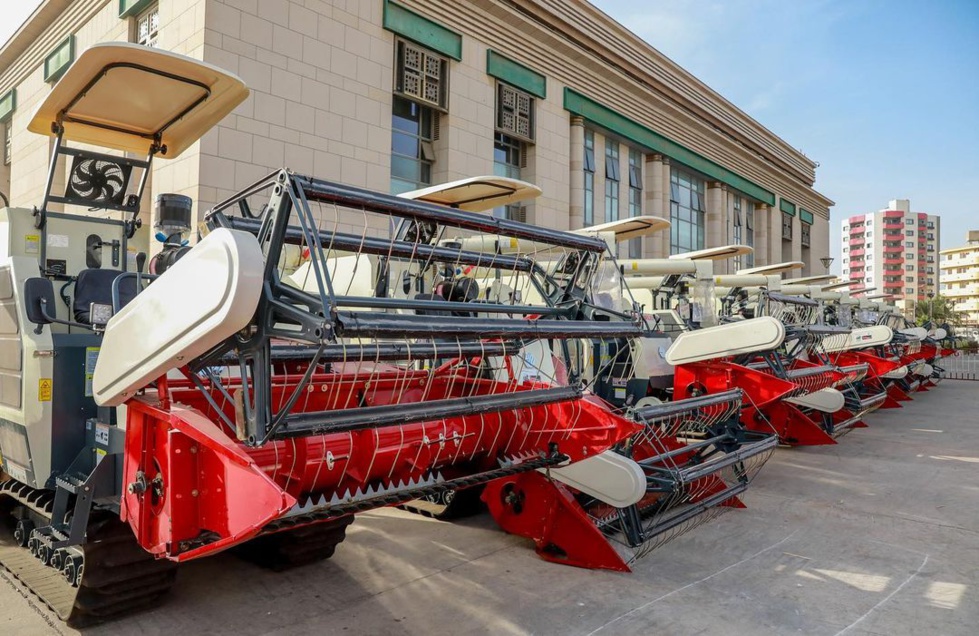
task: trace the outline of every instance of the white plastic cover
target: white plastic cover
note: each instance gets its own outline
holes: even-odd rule
[[[677,337],[666,355],[666,361],[673,365],[677,365],[737,355],[750,352],[771,350],[779,346],[785,338],[785,329],[781,322],[769,315],[708,328],[684,332]]]
[[[246,326],[256,311],[263,284],[263,254],[255,237],[249,233],[221,228],[213,231],[112,318],[107,325],[93,379],[94,398],[99,405],[117,406],[156,378],[204,353]]]
[[[562,467],[546,469],[546,473],[559,481],[617,508],[623,508],[636,503],[646,494],[646,479],[642,468],[634,461],[612,451],[606,451],[601,454]]]

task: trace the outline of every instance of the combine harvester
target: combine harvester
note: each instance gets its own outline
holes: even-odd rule
[[[38,109],[29,129],[55,137],[46,196],[38,210],[6,208],[0,258],[0,299],[7,309],[2,341],[8,352],[0,398],[0,509],[12,528],[0,538],[0,562],[74,627],[156,604],[174,582],[174,564],[236,547],[272,568],[296,565],[330,557],[355,513],[518,475],[534,475],[541,486],[561,493],[560,478],[595,500],[626,509],[647,497],[644,467],[612,448],[649,427],[624,417],[588,391],[573,351],[582,340],[637,339],[645,330],[640,316],[582,320],[582,295],[607,250],[602,239],[548,230],[451,207],[397,198],[278,170],[206,213],[199,243],[189,248],[178,237],[191,226],[191,200],[175,195],[158,196],[158,218],[168,238],[144,275],[145,250],[128,258],[130,242],[139,240],[138,212],[145,178],[153,158],[175,158],[248,96],[242,81],[213,67],[175,54],[133,45],[104,43],[83,52]],[[530,258],[490,254],[439,245],[447,228],[547,244],[581,266],[559,280],[549,276]],[[543,300],[543,304],[472,302],[477,293],[465,272],[500,277],[521,271]],[[468,196],[516,200],[522,189],[497,182],[469,187]],[[51,204],[118,211],[119,221],[51,211]],[[139,160],[65,146],[66,140],[148,156]],[[543,549],[577,551],[563,523]],[[69,184],[64,194],[52,190],[58,159],[69,158]],[[55,296],[53,280],[60,281],[63,304]]]
[[[753,332],[754,346],[740,350],[736,340],[724,339],[732,344],[726,359],[709,359],[675,353],[670,361],[678,366],[674,378],[674,393],[682,396],[694,392],[710,391],[731,383],[738,385],[751,395],[752,408],[743,413],[743,423],[750,429],[760,431],[776,430],[782,443],[834,443],[824,430],[825,417],[816,424],[808,412],[833,414],[842,407],[842,399],[835,387],[845,376],[822,359],[810,359],[819,349],[824,337],[839,331],[812,324],[815,303],[780,293],[780,273],[801,267],[801,263],[785,263],[739,271],[736,275],[712,276],[704,261],[737,255],[737,245],[670,257],[675,261],[692,256],[701,266],[699,271],[642,280],[644,285],[651,285],[652,302],[658,315],[671,321],[682,332],[677,344],[709,341],[708,335],[695,327],[720,321],[722,329],[731,329],[748,319],[766,318],[769,328]],[[656,266],[635,263],[631,269],[654,273]],[[672,307],[674,302],[688,314],[681,316]]]
[[[739,497],[775,448],[775,436],[745,430],[739,423],[743,392],[735,389],[664,403],[653,397],[660,374],[672,372],[662,356],[671,343],[668,336],[649,328],[639,339],[597,338],[577,342],[574,362],[590,391],[621,412],[644,425],[642,431],[614,449],[642,467],[645,492],[640,501],[626,505],[596,498],[575,482],[575,471],[587,467],[586,463],[560,470],[556,482],[533,472],[491,482],[481,494],[491,513],[505,530],[534,539],[542,558],[580,566],[622,570],[655,547],[731,507],[743,507]],[[573,253],[556,253],[552,245],[491,235],[444,237],[441,247],[478,250],[488,255],[532,256],[557,280],[569,285],[593,268],[589,284],[578,286],[581,297],[578,319],[628,323],[639,311],[610,252],[602,263],[586,264]],[[475,301],[513,303],[517,299],[538,303],[543,300],[525,273],[513,272],[508,276],[477,274],[470,286],[480,291]],[[669,227],[668,222],[654,217],[637,217],[575,231],[577,235],[598,237],[610,246]],[[471,494],[455,493],[451,500],[410,502],[406,508],[441,519],[474,512]],[[401,195],[412,198],[448,200],[460,184],[491,179],[482,177]],[[749,332],[754,326],[746,323],[740,331]],[[536,360],[548,360],[550,356],[535,356]]]

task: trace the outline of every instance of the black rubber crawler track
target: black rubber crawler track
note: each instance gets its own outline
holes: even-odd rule
[[[173,585],[176,577],[176,563],[155,559],[140,547],[128,526],[108,512],[94,512],[87,532],[88,541],[82,548],[84,555],[84,570],[80,587],[71,586],[60,571],[43,564],[26,549],[19,546],[13,539],[14,512],[19,509],[30,510],[34,515],[49,518],[52,500],[45,491],[35,490],[1,475],[0,484],[0,565],[9,571],[71,627],[78,628],[90,626],[136,611],[157,605]]]

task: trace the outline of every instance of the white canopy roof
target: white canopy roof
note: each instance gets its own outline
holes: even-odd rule
[[[738,270],[736,274],[759,274],[772,275],[804,268],[804,262],[798,261],[787,262],[779,263]]]
[[[637,216],[609,222],[575,230],[573,231],[578,234],[614,233],[616,242],[624,241],[652,234],[669,228],[671,224],[668,220],[653,216]]]
[[[136,44],[112,42],[96,44],[85,50],[65,73],[38,108],[28,126],[33,133],[53,135],[52,125],[61,122],[64,128],[64,139],[130,152],[147,153],[157,134],[167,153],[157,155],[166,158],[177,157],[248,97],[249,91],[241,79],[214,66],[185,56]]]
[[[671,255],[669,259],[680,260],[724,260],[753,253],[753,248],[745,245],[726,245],[712,248]]]
[[[542,190],[536,185],[515,179],[490,175],[473,177],[403,193],[399,197],[443,205],[468,211],[481,212],[491,210],[498,207],[541,196]]]

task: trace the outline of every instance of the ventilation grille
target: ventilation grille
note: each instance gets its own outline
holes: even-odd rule
[[[446,59],[403,41],[398,41],[397,52],[396,92],[400,93],[417,101],[443,109],[447,109],[447,82],[448,67]]]
[[[497,129],[501,132],[517,137],[526,141],[534,141],[535,136],[534,115],[534,99],[528,94],[513,88],[505,84],[498,83],[497,114]]]

